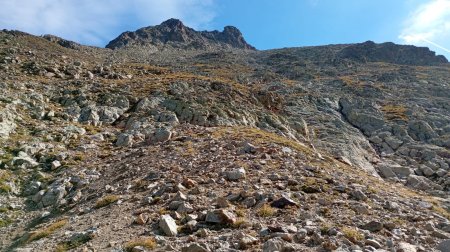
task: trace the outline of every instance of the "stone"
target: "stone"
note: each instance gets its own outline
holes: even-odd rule
[[[420,169],[423,175],[428,177],[432,176],[435,172],[433,169],[427,166],[420,166]]]
[[[176,236],[178,232],[177,230],[178,228],[177,224],[176,224],[174,219],[169,215],[162,215],[159,221],[159,226],[165,234],[165,235],[170,236]]]
[[[265,252],[282,252],[284,247],[284,243],[285,243],[281,238],[277,237],[266,241],[263,245],[262,251]]]
[[[176,211],[177,212],[181,214],[193,213],[194,211],[194,209],[190,203],[186,202],[182,202],[178,207]]]
[[[56,160],[54,160],[51,164],[51,169],[54,170],[59,168],[60,166],[61,168],[61,164],[60,161]]]
[[[288,197],[283,195],[283,196],[278,199],[274,201],[270,204],[272,207],[281,208],[296,206],[298,206],[298,204],[293,200]]]
[[[116,146],[120,147],[131,146],[132,146],[133,142],[133,135],[128,134],[124,133],[122,133],[117,137]]]
[[[360,190],[353,190],[351,194],[353,198],[359,201],[363,201],[367,200],[367,196]]]
[[[208,211],[206,215],[205,221],[209,223],[222,224],[232,224],[236,222],[237,220],[237,218],[235,214],[227,210],[221,209],[218,210]]]
[[[437,135],[431,127],[427,122],[421,120],[417,120],[417,121],[414,120],[409,122],[408,127],[408,133],[410,137],[417,141],[427,141],[432,138],[436,137]]]
[[[48,206],[55,205],[62,200],[66,193],[65,187],[61,185],[61,186],[52,187],[48,189],[44,196],[43,196],[41,201],[44,207]]]
[[[142,246],[136,246],[132,248],[131,251],[132,252],[146,252],[147,250]]]
[[[243,151],[246,153],[255,154],[257,149],[255,146],[248,142],[245,142],[243,145]]]
[[[377,249],[382,247],[382,245],[377,241],[372,239],[368,239],[365,241],[365,245],[373,247]]]
[[[391,167],[383,165],[381,165],[377,167],[380,174],[383,178],[392,178],[396,177],[396,175],[393,171]]]
[[[247,249],[253,245],[258,243],[259,240],[251,235],[243,234],[239,241],[239,248],[244,250]]]
[[[20,151],[17,156],[12,159],[12,165],[16,166],[20,166],[26,168],[33,168],[39,165],[40,164],[26,153],[22,151]]]
[[[400,242],[398,245],[397,252],[417,252],[417,250],[416,246],[413,245],[405,242]]]
[[[426,191],[432,189],[436,189],[438,186],[426,177],[414,175],[410,175],[407,179],[406,184],[408,186],[415,189],[422,190]]]
[[[352,205],[352,209],[359,214],[368,214],[369,212],[369,206],[366,204],[362,203],[360,204],[356,204]]]
[[[399,165],[397,165],[392,167],[391,166],[392,171],[398,176],[396,177],[402,178],[406,178],[411,174],[411,170],[410,168]]]
[[[205,244],[193,243],[188,246],[184,247],[181,248],[181,252],[209,252],[211,251],[207,245]]]
[[[450,239],[447,239],[442,241],[438,244],[437,249],[441,252],[450,252]],[[403,251],[406,252],[408,251]]]
[[[237,181],[241,179],[245,178],[246,172],[244,168],[237,168],[239,169],[235,169],[228,171],[226,171],[225,174],[226,178],[231,181]]]
[[[147,137],[147,142],[150,144],[162,142],[165,142],[171,139],[173,134],[173,132],[168,129],[164,128],[158,128],[160,129],[156,129],[152,134]]]
[[[139,225],[143,225],[147,222],[148,218],[147,216],[143,214],[140,214],[136,217],[135,222],[135,223]]]
[[[437,238],[442,239],[450,239],[450,235],[442,231],[436,230],[435,230],[431,232],[431,235]]]
[[[372,232],[377,232],[382,230],[383,228],[383,224],[381,222],[375,221],[371,221],[360,227],[363,229],[368,230]]]

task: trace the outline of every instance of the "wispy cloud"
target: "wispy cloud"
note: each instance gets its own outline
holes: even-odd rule
[[[215,0],[98,0],[0,0],[0,29],[16,29],[38,35],[45,34],[53,34],[68,39],[100,46],[104,45],[125,29],[134,29],[144,26],[153,25],[172,17],[182,19],[186,24],[195,28],[207,28],[214,17]]]
[[[399,36],[402,41],[409,44],[420,45],[425,45],[429,46],[438,52],[450,56],[450,0],[432,0],[427,3],[420,6],[412,13],[406,21],[404,28]]]

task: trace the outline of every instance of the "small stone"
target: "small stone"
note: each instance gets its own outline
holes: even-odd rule
[[[159,226],[167,236],[176,236],[177,234],[177,226],[174,219],[169,215],[162,215],[159,222]]]
[[[380,222],[376,221],[372,221],[366,224],[361,227],[363,229],[368,230],[372,232],[377,232],[383,229],[383,224]]]
[[[398,247],[397,252],[417,252],[417,250],[416,246],[413,245],[405,242],[400,242],[398,245]],[[446,250],[446,252],[450,251],[450,250]]]
[[[280,208],[284,208],[288,206],[298,206],[298,204],[294,201],[288,197],[286,196],[282,196],[281,198],[272,202],[271,205],[273,207]]]
[[[275,238],[273,238],[267,241],[263,244],[263,248],[262,251],[265,252],[278,252],[283,251],[284,243],[284,242],[281,238],[277,237]]]
[[[239,248],[244,250],[247,249],[258,242],[258,239],[250,235],[243,235],[243,236],[239,241]]]
[[[367,239],[365,242],[365,243],[367,246],[371,246],[377,249],[382,247],[382,246],[378,241],[371,239]]]
[[[230,205],[229,201],[225,198],[224,197],[221,197],[217,198],[216,202],[219,207],[221,208],[225,208],[229,206],[230,206]]]
[[[446,239],[448,240],[444,240],[438,244],[437,249],[442,252],[450,252],[450,239]],[[402,251],[405,252],[410,252],[408,251]]]
[[[116,142],[116,146],[120,147],[125,146],[132,146],[133,142],[133,136],[128,134],[127,134],[124,133],[119,135]]]
[[[240,168],[225,172],[225,175],[228,180],[233,181],[237,181],[241,179],[245,178],[246,172],[244,168]]]
[[[209,252],[211,251],[207,245],[205,244],[193,243],[188,246],[181,249],[181,252]]]
[[[147,250],[142,246],[136,246],[134,247],[133,247],[131,251],[134,252],[144,252]]]
[[[236,222],[237,218],[235,214],[229,211],[222,209],[218,210],[209,211],[206,216],[205,221],[210,223],[223,224],[232,224]]]
[[[356,190],[352,192],[352,194],[353,198],[359,201],[363,201],[367,200],[367,196],[360,190]]]
[[[182,183],[182,185],[189,189],[194,187],[198,184],[195,181],[189,178],[185,178]]]
[[[140,214],[136,217],[135,222],[136,224],[140,225],[144,225],[147,221],[148,217],[143,214]]]
[[[187,200],[187,196],[181,192],[178,192],[174,197],[172,200],[173,201],[185,201]]]
[[[61,165],[60,161],[56,160],[52,162],[51,165],[51,169],[54,170],[60,167],[61,167]]]
[[[450,239],[450,236],[446,233],[445,233],[441,231],[435,230],[430,234],[433,236],[440,239]]]
[[[257,148],[253,145],[247,142],[246,141],[243,145],[243,151],[246,153],[255,154],[257,150]]]

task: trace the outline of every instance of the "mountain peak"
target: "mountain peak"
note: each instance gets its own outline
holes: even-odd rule
[[[161,23],[161,26],[174,27],[184,27],[184,25],[181,20],[173,18],[172,18],[170,19],[169,19]]]
[[[151,46],[159,48],[157,49],[169,48],[192,49],[217,49],[232,48],[254,50],[256,49],[247,43],[239,29],[233,26],[226,26],[222,32],[216,31],[197,31],[184,25],[181,20],[172,18],[163,22],[159,25],[146,27],[137,30],[133,32],[125,32],[115,39],[110,42],[106,47],[112,49],[116,49],[131,46]]]

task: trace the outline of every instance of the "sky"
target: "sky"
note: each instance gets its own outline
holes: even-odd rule
[[[238,27],[248,42],[258,49],[271,49],[275,48],[363,42],[369,40],[380,42],[390,41],[401,44],[410,44],[420,46],[426,46],[450,59],[450,0],[277,0],[100,0],[0,0],[0,29],[16,29],[37,35],[52,34],[87,45],[104,46],[124,31],[132,31],[142,27],[158,24],[169,18],[180,18],[186,25],[199,30],[222,30],[225,25],[232,25]]]

